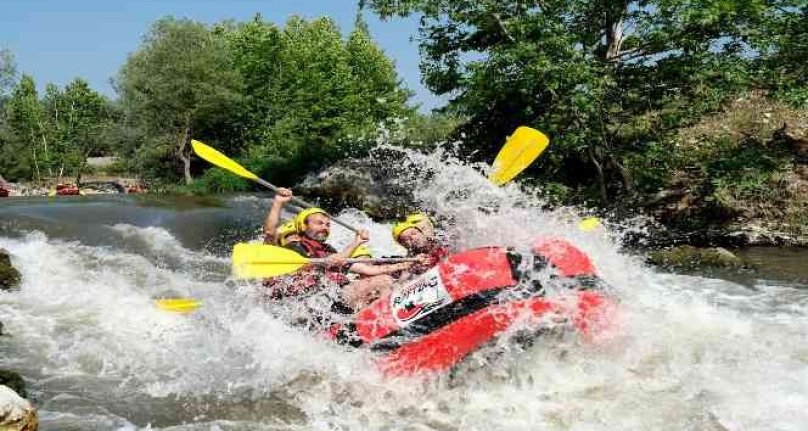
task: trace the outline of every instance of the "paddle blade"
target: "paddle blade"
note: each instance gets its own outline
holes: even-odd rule
[[[600,220],[596,217],[587,217],[582,220],[578,225],[578,226],[581,231],[588,232],[592,231],[598,228],[601,224]]]
[[[273,245],[240,243],[234,246],[232,258],[232,266],[234,277],[243,279],[254,278],[265,278],[288,274],[294,272],[309,263],[308,259],[291,250]]]
[[[493,165],[493,169],[488,179],[496,185],[502,185],[510,181],[530,165],[547,147],[549,143],[549,138],[545,135],[537,130],[524,126],[520,126],[511,136],[500,151],[495,160]]]
[[[167,311],[183,313],[191,312],[197,309],[201,306],[202,302],[191,298],[163,298],[155,301],[156,306],[161,309]]]
[[[201,158],[217,166],[227,170],[245,178],[253,180],[258,180],[258,177],[233,160],[211,147],[199,141],[191,139],[191,144],[194,152]]]

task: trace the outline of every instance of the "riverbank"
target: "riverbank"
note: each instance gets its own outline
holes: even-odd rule
[[[636,172],[645,188],[617,202],[613,207],[614,214],[646,215],[663,228],[654,232],[655,237],[669,238],[665,242],[707,246],[740,246],[765,245],[808,246],[808,110],[800,109],[768,99],[763,94],[753,93],[729,103],[723,111],[704,117],[697,123],[679,130],[655,160],[652,156]]]
[[[104,175],[89,175],[84,177],[78,190],[83,195],[121,194],[134,193],[144,193],[148,190],[140,179],[132,177],[127,177]],[[59,188],[60,185],[53,182],[40,182],[28,181],[26,182],[3,182],[0,187],[8,191],[7,197],[18,197],[49,196]],[[73,188],[76,186],[68,181],[59,184],[69,188]]]

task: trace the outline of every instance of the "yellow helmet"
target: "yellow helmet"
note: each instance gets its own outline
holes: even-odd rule
[[[416,213],[408,214],[405,220],[416,224],[422,228],[435,229],[431,219],[427,214],[420,212]]]
[[[405,220],[408,221],[415,222],[428,221],[431,223],[429,216],[427,214],[420,212],[416,212],[418,213],[412,213],[406,216]]]
[[[296,228],[298,232],[302,232],[305,230],[306,226],[305,222],[308,217],[315,214],[322,214],[328,216],[328,213],[324,210],[320,208],[316,207],[312,207],[303,210],[296,215],[294,219],[294,223]]]
[[[412,213],[406,216],[405,220],[401,222],[397,222],[393,227],[393,237],[397,243],[402,232],[412,227],[416,228],[428,235],[432,235],[434,227],[430,217],[426,214],[422,212],[418,212],[416,213]]]
[[[287,244],[286,237],[289,235],[298,233],[297,231],[294,220],[289,220],[279,226],[277,232],[280,245],[284,246]]]
[[[395,241],[399,242],[400,235],[406,230],[412,228],[416,229],[421,230],[417,222],[412,221],[408,220],[403,220],[405,221],[400,221],[394,224],[392,230],[392,235]]]
[[[372,257],[371,251],[370,250],[367,246],[363,245],[359,245],[353,252],[351,255],[351,258],[366,257]]]

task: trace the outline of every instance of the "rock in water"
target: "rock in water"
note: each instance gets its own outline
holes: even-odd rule
[[[679,268],[690,269],[708,267],[739,268],[744,266],[744,262],[739,258],[729,251],[721,247],[701,248],[686,245],[667,249],[654,251],[649,254],[649,262],[653,264],[659,265],[670,268]]]
[[[10,388],[0,384],[0,430],[7,431],[36,431],[38,428],[38,420],[36,411],[31,403],[23,398]]]
[[[414,177],[423,180],[434,174],[427,168],[419,166],[407,157],[407,153],[394,149],[386,148],[374,150],[371,156],[359,159],[346,159],[332,165],[315,175],[311,175],[294,188],[296,192],[318,201],[324,206],[336,211],[349,207],[360,209],[372,217],[380,219],[386,219],[402,217],[418,205],[411,194],[416,183],[408,178]]]
[[[18,289],[21,278],[19,271],[11,265],[10,255],[7,250],[0,248],[0,290],[4,290],[6,291]]]
[[[24,398],[27,398],[27,394],[26,387],[25,383],[22,377],[17,373],[12,371],[4,370],[0,370],[0,384],[10,388],[16,392]]]

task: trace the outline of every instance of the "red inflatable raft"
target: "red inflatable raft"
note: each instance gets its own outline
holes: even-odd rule
[[[359,311],[353,324],[332,327],[331,335],[338,341],[356,346],[362,345],[378,353],[378,365],[387,376],[400,376],[447,371],[469,354],[504,332],[515,323],[521,322],[538,331],[550,321],[556,324],[563,322],[588,337],[601,326],[613,302],[605,293],[594,288],[598,284],[594,267],[586,255],[568,242],[558,239],[540,239],[533,244],[533,262],[526,262],[530,271],[552,268],[552,278],[558,278],[571,288],[568,295],[547,297],[538,282],[528,281],[522,257],[502,247],[479,248],[452,255],[437,266]]]

